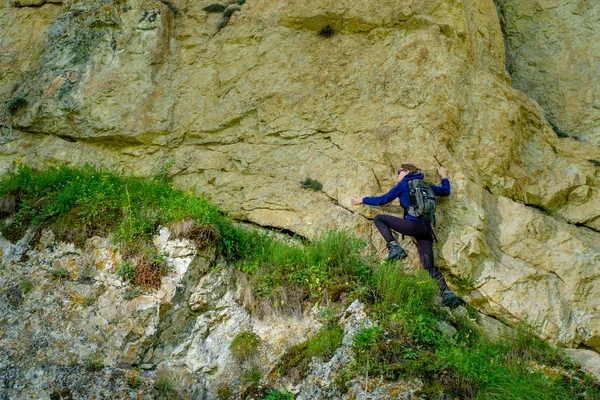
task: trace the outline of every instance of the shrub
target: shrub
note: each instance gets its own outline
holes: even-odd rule
[[[318,35],[323,36],[321,37],[329,38],[333,36],[335,32],[332,26],[328,24],[324,26],[319,30]]]
[[[24,295],[26,295],[33,290],[33,282],[28,278],[26,278],[21,281],[21,288]]]
[[[23,97],[16,97],[11,99],[7,102],[6,110],[7,109],[8,114],[15,114],[22,108],[26,107],[28,103],[26,99]]]
[[[162,376],[156,380],[154,386],[160,395],[164,396],[168,396],[174,392],[176,387],[176,383],[174,379],[168,375],[164,375],[166,376]]]
[[[124,261],[119,266],[116,271],[116,274],[122,278],[128,281],[132,281],[135,279],[136,275],[136,267],[132,264],[130,262]]]
[[[294,400],[294,396],[292,392],[276,390],[272,390],[267,393],[267,396],[262,399],[265,400]]]
[[[55,278],[60,279],[68,279],[69,275],[68,271],[64,268],[63,267],[59,267],[52,270],[51,269],[51,273]]]
[[[138,297],[140,294],[140,292],[138,288],[131,288],[130,290],[125,293],[124,298],[126,300],[131,300]]]
[[[344,330],[337,324],[330,324],[320,329],[315,336],[315,337],[309,340],[306,350],[307,355],[310,357],[316,357],[324,361],[329,361],[341,344],[344,336]]]
[[[256,333],[248,331],[244,331],[237,334],[230,345],[230,349],[234,358],[239,361],[244,361],[248,359],[258,353],[258,350],[262,342],[260,338]]]
[[[306,179],[301,182],[300,183],[301,188],[306,189],[315,190],[313,191],[318,191],[322,190],[323,186],[318,180],[313,179],[309,177],[306,178]]]
[[[99,371],[103,369],[104,367],[104,356],[97,352],[93,352],[95,353],[90,354],[85,363],[86,368],[91,371]]]
[[[292,380],[297,381],[306,376],[311,359],[315,357],[323,361],[329,361],[341,344],[344,334],[343,330],[338,324],[330,324],[321,328],[314,337],[290,348],[283,356],[278,370],[283,374],[292,377]]]
[[[253,364],[248,367],[243,369],[241,375],[241,382],[246,385],[248,384],[255,383],[259,382],[263,375],[261,370],[259,366],[255,364]]]

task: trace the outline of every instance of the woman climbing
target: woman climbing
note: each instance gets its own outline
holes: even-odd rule
[[[408,211],[414,209],[415,205],[411,203],[411,181],[423,180],[424,176],[420,169],[413,164],[402,164],[397,174],[398,184],[387,193],[378,197],[354,197],[350,200],[352,205],[364,204],[369,205],[384,205],[398,198],[404,210],[404,219],[390,215],[380,214],[375,217],[374,223],[386,241],[389,252],[388,260],[407,257],[407,253],[394,238],[392,230],[401,234],[415,237],[421,262],[432,278],[438,282],[440,289],[440,294],[443,300],[443,305],[454,308],[459,305],[460,301],[448,287],[442,273],[434,266],[433,245],[434,234],[428,218],[418,217]],[[450,183],[447,177],[447,169],[439,166],[438,171],[441,178],[441,186],[429,185],[436,196],[448,196],[450,192]]]

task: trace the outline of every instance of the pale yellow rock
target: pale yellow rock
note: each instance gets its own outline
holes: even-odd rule
[[[558,138],[544,117],[546,109],[513,87],[505,68],[503,34],[493,1],[323,1],[252,0],[244,4],[220,30],[222,16],[201,11],[210,1],[177,1],[178,15],[159,1],[137,0],[125,4],[95,1],[24,9],[0,4],[0,25],[11,27],[1,32],[0,90],[0,172],[7,172],[15,162],[39,165],[58,163],[81,165],[86,162],[139,175],[153,175],[169,164],[177,187],[209,195],[216,204],[239,219],[268,227],[283,228],[312,239],[328,229],[350,229],[382,252],[384,243],[371,221],[378,212],[403,215],[397,204],[379,208],[349,205],[351,196],[382,195],[397,183],[395,172],[402,162],[411,161],[422,167],[429,182],[440,183],[436,170],[439,161],[449,168],[453,194],[439,202],[436,257],[452,284],[456,277],[474,284],[473,303],[495,317],[532,321],[545,337],[566,345],[587,344],[599,350],[597,312],[600,174],[591,160],[600,160],[600,149],[590,138],[587,143]],[[323,184],[321,192],[301,188],[299,183],[310,176]],[[175,294],[176,284],[167,278],[159,299]],[[8,99],[25,98],[27,105],[8,113]],[[327,24],[336,32],[328,39],[317,34]],[[415,267],[420,267],[413,247],[408,246]],[[590,78],[583,87],[594,88],[598,81]],[[558,65],[578,57],[561,56]],[[593,63],[596,52],[582,52]],[[545,1],[544,10],[554,10],[553,2]],[[196,368],[212,368],[209,361]]]
[[[541,105],[549,119],[562,131],[581,140],[596,145],[600,145],[600,81],[598,77],[598,65],[600,61],[600,3],[593,0],[496,0],[502,18],[507,44],[507,66],[512,76],[515,87],[525,92]]]

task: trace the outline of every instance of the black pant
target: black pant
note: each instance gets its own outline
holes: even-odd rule
[[[401,234],[411,236],[416,239],[418,251],[424,268],[427,270],[431,277],[437,281],[440,287],[441,293],[448,288],[446,282],[440,271],[434,266],[433,249],[433,233],[431,225],[414,221],[410,221],[389,215],[380,214],[375,217],[374,222],[376,226],[384,238],[388,243],[395,240],[391,230],[395,231]]]

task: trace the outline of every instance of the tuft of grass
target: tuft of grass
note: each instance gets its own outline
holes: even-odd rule
[[[239,361],[242,362],[248,359],[257,354],[262,342],[260,338],[256,333],[248,331],[244,331],[237,334],[231,342],[230,349],[234,358]]]
[[[322,190],[323,186],[318,180],[313,179],[309,177],[306,178],[306,179],[301,182],[300,183],[301,188],[306,189],[315,190],[313,191],[318,191]]]
[[[311,359],[315,357],[323,361],[329,361],[341,344],[344,334],[343,329],[337,324],[332,323],[320,329],[315,336],[308,340],[292,347],[286,352],[282,358],[279,368],[279,372],[290,377],[297,382],[306,376]]]
[[[67,279],[69,278],[69,274],[67,270],[65,268],[61,267],[51,270],[51,272],[52,276],[58,279]]]
[[[248,367],[243,369],[241,373],[241,382],[245,385],[259,382],[263,375],[263,374],[259,366],[255,364],[253,364]]]
[[[85,363],[85,367],[90,371],[99,371],[103,369],[105,365],[104,364],[104,356],[98,352],[94,352],[86,359]]]
[[[16,114],[19,110],[27,106],[28,103],[25,97],[16,97],[12,98],[7,102],[6,107],[7,112],[12,115]]]
[[[286,391],[274,390],[270,390],[267,394],[262,400],[294,400],[294,397],[293,393]]]
[[[128,281],[132,281],[135,279],[137,270],[135,266],[131,263],[127,261],[123,261],[119,266],[116,271],[116,274],[122,278]]]
[[[141,293],[140,293],[139,289],[134,287],[135,288],[132,288],[128,291],[125,293],[124,298],[126,300],[133,300],[133,299],[138,297]]]
[[[319,30],[318,35],[323,37],[328,38],[332,37],[334,35],[335,31],[332,26],[328,24],[324,26]]]
[[[168,375],[164,375],[166,376],[162,376],[156,380],[154,386],[160,395],[165,396],[169,396],[175,391],[176,387],[176,382],[174,378]]]
[[[33,282],[28,278],[26,278],[21,281],[21,287],[23,295],[27,295],[29,293],[33,290]]]

